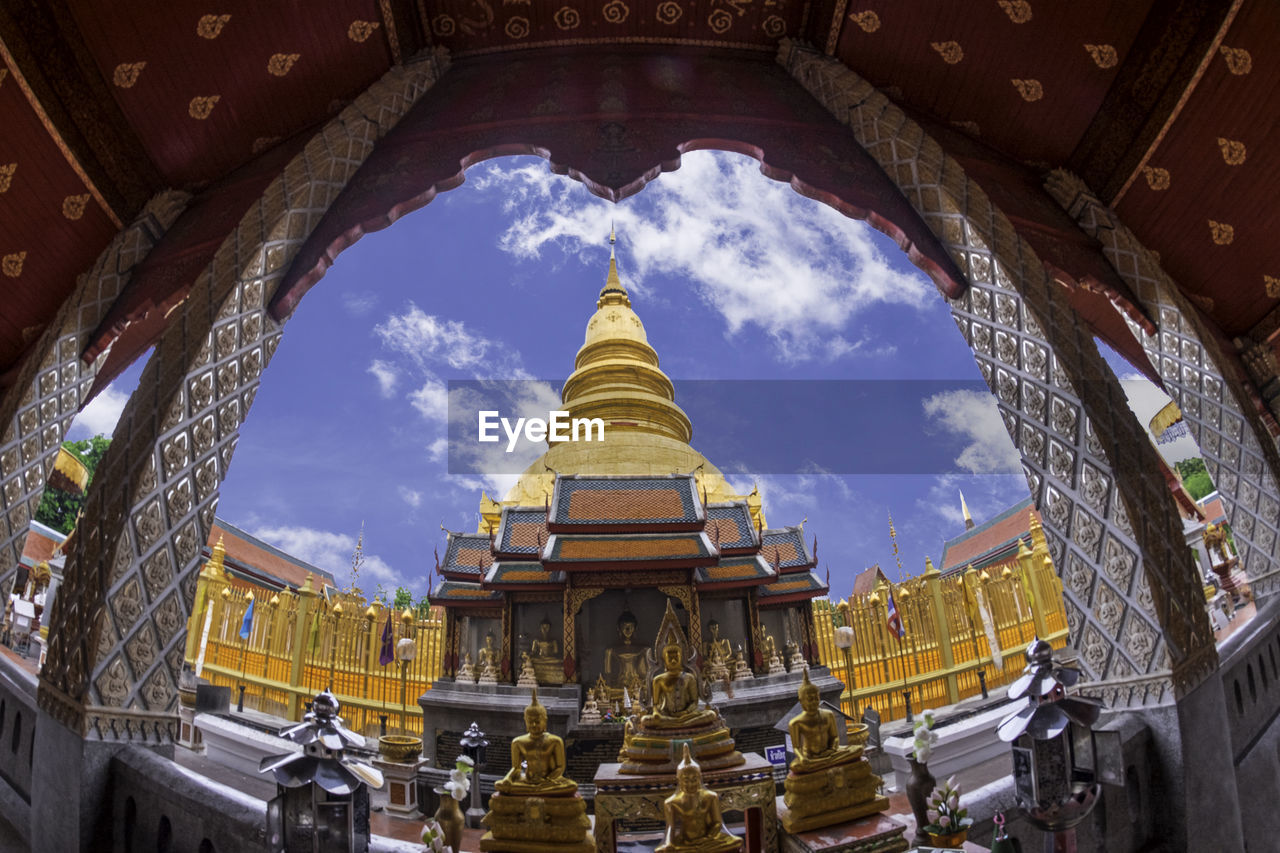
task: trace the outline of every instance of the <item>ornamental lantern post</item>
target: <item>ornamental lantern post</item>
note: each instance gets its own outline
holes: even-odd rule
[[[472,759],[475,772],[475,782],[471,789],[471,803],[466,813],[466,823],[471,828],[479,827],[485,811],[480,802],[480,772],[486,761],[488,741],[477,723],[473,721],[460,739],[460,744],[465,755]]]
[[[1119,732],[1096,732],[1091,728],[1100,715],[1101,703],[1092,697],[1068,696],[1065,690],[1077,683],[1081,671],[1055,663],[1050,645],[1037,637],[1027,648],[1025,672],[1008,688],[1010,700],[1024,699],[1023,707],[1003,719],[996,730],[1003,741],[1011,743],[1016,799],[1034,825],[1051,835],[1053,853],[1076,853],[1075,827],[1091,812],[1101,792],[1100,783],[1120,781],[1103,770],[1119,757]]]

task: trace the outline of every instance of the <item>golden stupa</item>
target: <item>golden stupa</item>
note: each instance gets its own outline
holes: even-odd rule
[[[676,403],[673,383],[660,368],[658,357],[620,279],[614,250],[615,234],[610,234],[611,253],[606,281],[597,301],[597,310],[587,323],[584,343],[576,355],[574,371],[565,382],[560,397],[571,418],[600,418],[606,425],[604,442],[558,442],[526,469],[501,503],[482,495],[480,533],[498,524],[503,506],[542,505],[553,490],[556,475],[656,476],[693,473],[708,502],[746,501],[755,525],[766,527],[758,491],[739,496],[717,467],[691,446],[692,430],[690,419]]]

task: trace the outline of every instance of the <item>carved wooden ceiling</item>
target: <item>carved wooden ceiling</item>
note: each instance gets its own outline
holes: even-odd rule
[[[1161,258],[1164,266],[1225,335],[1265,339],[1280,327],[1280,215],[1274,202],[1280,182],[1276,115],[1280,115],[1280,7],[1265,0],[1083,0],[1069,4],[1047,0],[555,0],[334,0],[327,2],[122,3],[105,0],[0,0],[0,387],[7,383],[36,338],[113,235],[158,191],[172,186],[195,193],[196,201],[150,256],[148,265],[89,344],[89,357],[115,343],[105,380],[142,352],[240,214],[316,127],[393,65],[436,45],[449,48],[458,72],[473,64],[618,51],[735,57],[770,64],[781,37],[800,38],[835,56],[881,88],[926,125],[1006,209],[1046,262],[1085,285],[1076,301],[1108,340],[1125,332],[1099,290],[1125,295],[1088,240],[1075,236],[1037,189],[1046,168],[1066,167],[1083,177]],[[739,95],[744,113],[767,122],[778,98]]]

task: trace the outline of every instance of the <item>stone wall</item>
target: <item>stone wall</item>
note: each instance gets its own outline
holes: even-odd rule
[[[37,681],[35,677],[0,655],[0,813],[29,844],[30,838],[30,817],[31,783],[35,734]]]

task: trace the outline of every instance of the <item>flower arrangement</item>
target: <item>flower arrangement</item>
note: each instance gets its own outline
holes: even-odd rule
[[[930,756],[933,745],[939,739],[933,729],[935,718],[931,711],[923,711],[913,724],[913,754],[916,761],[921,764],[926,764]]]
[[[935,789],[930,799],[928,814],[930,824],[924,827],[925,832],[933,836],[943,837],[964,836],[974,821],[968,817],[967,809],[959,807],[960,789],[956,786],[954,775],[941,786]]]
[[[435,789],[436,794],[448,794],[459,802],[465,800],[469,792],[470,784],[470,774],[474,766],[474,762],[469,756],[459,755],[456,761],[454,770],[450,771],[450,779],[440,788]]]
[[[445,853],[448,848],[445,842],[445,833],[438,821],[433,818],[428,818],[424,826],[422,841],[428,853]]]

